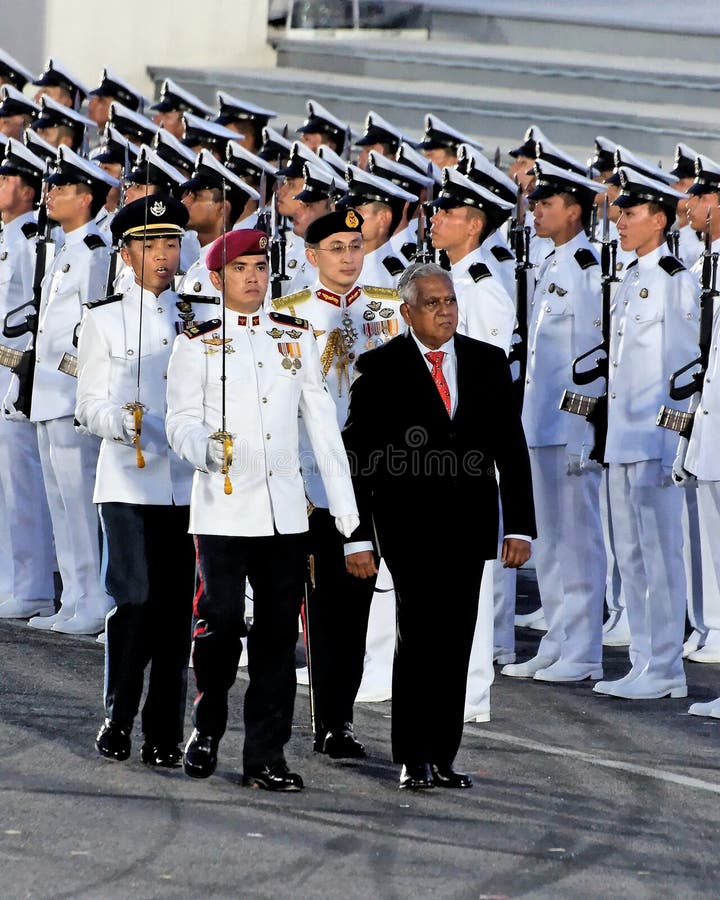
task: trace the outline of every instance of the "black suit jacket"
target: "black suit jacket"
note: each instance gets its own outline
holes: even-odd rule
[[[409,331],[362,355],[357,362],[358,377],[351,387],[349,412],[343,435],[351,463],[361,522],[351,540],[378,540],[380,552],[387,558],[401,558],[427,543],[428,528],[439,529],[457,550],[469,551],[480,561],[497,556],[498,518],[498,497],[495,467],[499,470],[504,532],[536,536],[529,458],[517,406],[511,392],[511,378],[506,356],[498,347],[455,334],[458,400],[455,415],[449,418],[427,365]]]

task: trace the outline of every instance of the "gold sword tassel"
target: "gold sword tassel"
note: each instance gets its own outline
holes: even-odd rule
[[[142,422],[145,406],[141,403],[136,401],[124,404],[123,408],[133,413],[134,425],[134,434],[132,441],[136,449],[136,464],[137,468],[141,469],[145,467],[145,461],[142,451],[140,439],[142,428]]]

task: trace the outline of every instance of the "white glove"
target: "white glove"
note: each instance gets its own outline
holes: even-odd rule
[[[2,413],[4,419],[8,421],[22,421],[27,419],[24,413],[16,409],[13,403],[6,399],[4,402]]]
[[[688,439],[685,437],[680,437],[677,450],[676,456],[672,466],[672,482],[676,485],[680,486],[684,485],[689,486],[695,486],[697,478],[685,469],[684,465],[688,448]]]
[[[661,471],[660,487],[668,487],[674,485],[674,476],[672,467],[663,465]]]
[[[359,526],[360,522],[359,516],[356,514],[349,514],[351,515],[346,515],[335,517],[335,524],[337,529],[345,538],[349,538],[355,529]]]
[[[583,444],[581,449],[580,460],[581,471],[584,472],[601,471],[603,467],[601,463],[593,459],[591,459],[589,455],[593,448],[587,444]]]
[[[566,455],[567,473],[569,475],[581,475],[583,470],[582,467],[581,456],[578,454],[570,453]]]
[[[123,409],[123,416],[122,420],[123,428],[127,437],[131,440],[135,437],[135,427],[134,414],[132,410]]]
[[[223,441],[209,436],[206,452],[206,466],[209,472],[220,472],[224,465],[224,445]]]

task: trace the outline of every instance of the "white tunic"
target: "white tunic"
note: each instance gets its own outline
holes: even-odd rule
[[[451,267],[450,273],[454,285],[458,303],[458,332],[479,340],[485,341],[501,348],[508,353],[516,320],[514,296],[510,296],[500,280],[494,277],[487,263],[484,248],[480,246]]]

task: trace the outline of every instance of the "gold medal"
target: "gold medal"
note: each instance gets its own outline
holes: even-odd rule
[[[549,293],[553,293],[554,292],[556,287],[555,285],[556,284],[551,282],[548,287],[548,291]]]
[[[293,364],[289,358],[285,357],[284,357],[281,362],[283,368],[287,369],[291,369],[293,366]]]

